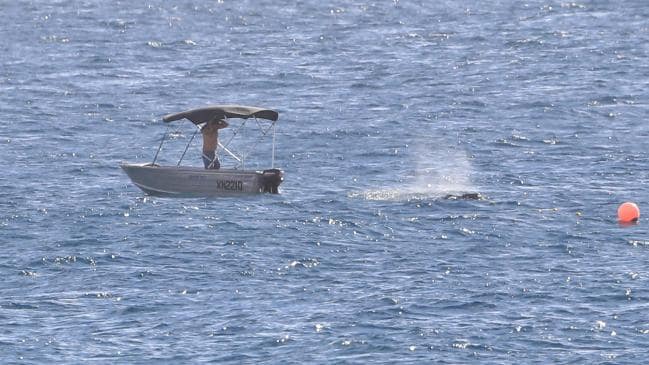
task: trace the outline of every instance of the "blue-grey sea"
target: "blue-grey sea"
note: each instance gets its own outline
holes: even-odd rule
[[[643,215],[635,226],[617,223],[618,204],[630,200],[649,213],[649,6],[646,1],[448,0],[314,1],[227,0],[205,1],[24,1],[0,1],[0,276],[0,364],[200,364],[640,364],[646,362],[649,339],[649,222]],[[275,164],[286,173],[279,195],[180,199],[146,196],[118,167],[121,162],[151,163],[163,134],[170,136],[158,162],[175,164],[195,129],[191,122],[162,123],[162,115],[212,104],[244,104],[278,110]],[[200,141],[192,142],[182,164],[201,166]],[[269,167],[269,151],[254,155],[261,167]],[[447,198],[462,193],[480,193],[480,200]],[[248,133],[240,137],[243,146],[256,144]],[[221,154],[225,168],[233,161]]]

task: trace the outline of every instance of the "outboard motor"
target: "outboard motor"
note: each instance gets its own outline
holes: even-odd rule
[[[262,186],[263,192],[271,193],[276,194],[278,193],[278,187],[283,180],[283,172],[278,169],[269,169],[263,171],[262,180]]]

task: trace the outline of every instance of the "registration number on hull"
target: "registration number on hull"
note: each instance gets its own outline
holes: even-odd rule
[[[238,191],[242,191],[243,189],[243,182],[239,180],[217,180],[216,185],[217,189],[224,190]]]
[[[230,180],[216,180],[215,182],[217,190],[238,191],[243,191],[244,184],[242,180],[228,179]],[[209,177],[202,175],[197,175],[195,176],[191,176],[190,178],[196,186],[207,186]]]

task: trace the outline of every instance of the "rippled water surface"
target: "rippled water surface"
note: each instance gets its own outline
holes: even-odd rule
[[[649,117],[649,8],[644,1],[521,2],[517,1],[293,1],[218,1],[202,2],[17,1],[0,3],[4,21],[0,27],[0,154],[4,165],[0,186],[0,351],[4,363],[440,363],[595,363],[636,364],[644,362],[649,341],[649,239],[644,216],[637,225],[621,226],[616,221],[617,205],[629,200],[648,208]],[[163,132],[172,133],[160,162],[174,164],[194,132],[190,123],[163,126],[162,115],[219,102],[270,107],[280,112],[276,162],[286,173],[280,194],[237,198],[175,199],[144,196],[119,168],[120,161],[151,162]],[[194,142],[183,162],[200,167],[200,144]],[[479,193],[480,200],[454,199],[463,193]],[[243,147],[255,142],[247,133],[241,140]],[[267,162],[261,151],[253,156]]]

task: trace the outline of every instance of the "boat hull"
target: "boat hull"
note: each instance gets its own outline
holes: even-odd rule
[[[278,187],[283,179],[281,170],[273,169],[260,171],[225,169],[205,169],[196,167],[162,166],[147,164],[132,164],[124,163],[120,166],[135,185],[149,195],[185,197],[210,196],[227,196],[266,193],[278,193]]]

